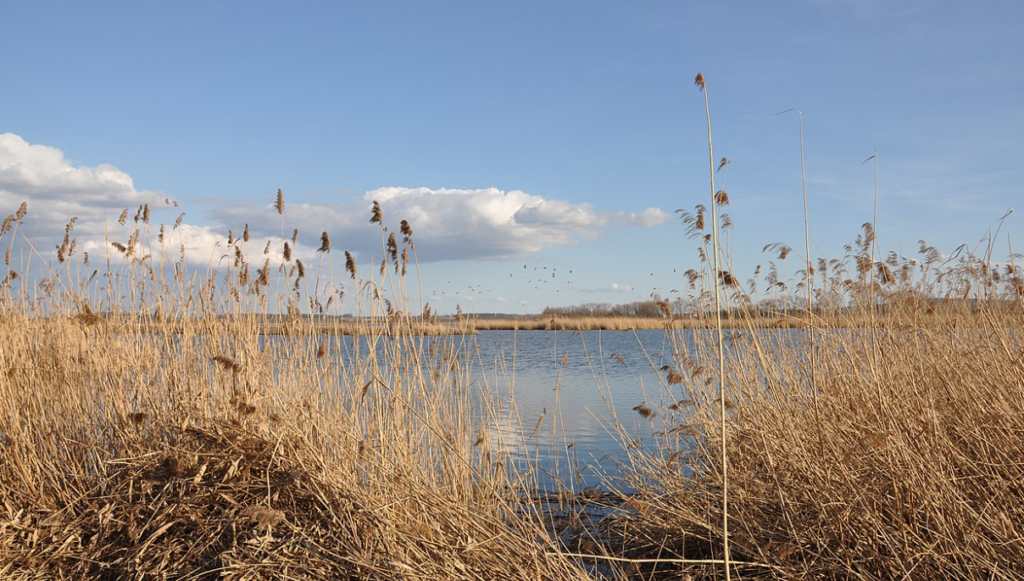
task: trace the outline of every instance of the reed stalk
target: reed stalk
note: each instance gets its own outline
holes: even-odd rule
[[[708,137],[710,189],[711,187],[712,233],[715,308],[716,324],[716,343],[718,354],[719,403],[720,423],[722,485],[722,506],[723,564],[727,581],[731,579],[729,536],[729,517],[728,504],[729,494],[727,436],[727,407],[725,386],[724,341],[721,307],[721,288],[723,272],[720,265],[720,256],[718,236],[718,209],[717,191],[715,184],[715,165],[708,93],[706,80],[702,73],[698,73],[695,80],[704,97]]]
[[[805,284],[806,308],[808,324],[808,353],[810,372],[810,385],[815,415],[815,422],[818,427],[818,437],[820,441],[822,436],[816,372],[816,356],[815,325],[812,320],[814,314],[813,301],[814,269],[810,251],[809,216],[805,156],[803,122],[803,114],[801,110],[793,108],[780,112],[777,116],[792,111],[796,112],[799,117],[799,129],[801,174],[805,236]],[[824,451],[824,443],[820,442],[820,448]]]

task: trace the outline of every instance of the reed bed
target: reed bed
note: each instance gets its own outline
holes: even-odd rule
[[[791,579],[1019,579],[1024,571],[1024,346],[1022,311],[994,313],[983,307],[972,315],[953,318],[941,326],[919,324],[919,314],[890,313],[884,328],[843,330],[822,327],[811,345],[806,332],[769,334],[762,331],[732,332],[727,340],[726,373],[731,542],[737,573],[744,577]],[[721,573],[721,566],[672,564],[671,559],[721,559],[721,480],[719,419],[708,382],[714,383],[714,353],[706,353],[707,342],[697,341],[698,349],[682,353],[675,398],[684,404],[647,412],[664,416],[669,426],[655,446],[631,452],[630,490],[619,498],[630,510],[607,526],[608,541],[620,555],[660,559],[664,579],[682,570],[697,574]],[[812,349],[817,370],[815,386],[809,382]]]
[[[638,405],[634,410],[644,418],[659,417],[666,426],[649,445],[635,446],[622,430],[629,466],[611,517],[589,534],[596,545],[590,556],[647,579],[725,578],[726,568],[737,578],[860,580],[913,579],[1021,579],[1024,575],[1024,280],[1014,254],[1002,264],[993,263],[991,245],[977,255],[962,247],[949,257],[922,242],[917,256],[890,255],[877,261],[873,224],[868,222],[842,259],[811,261],[795,280],[780,280],[774,263],[766,275],[743,286],[732,273],[711,271],[703,206],[694,213],[680,212],[698,246],[701,271],[692,271],[688,309],[698,313],[715,313],[713,283],[725,288],[724,310],[739,324],[727,329],[723,351],[716,350],[711,314],[705,331],[674,331],[676,365],[664,367],[667,406]],[[813,309],[805,310],[794,329],[766,329],[757,322],[753,291],[765,297],[785,288],[814,290]],[[779,262],[793,249],[779,245],[767,245]],[[788,311],[800,302],[798,293],[782,297]],[[727,546],[722,524],[726,513],[729,524]],[[724,411],[719,404],[719,386],[724,386]]]
[[[161,262],[164,228],[151,244],[145,235],[148,207],[122,240],[110,243],[113,276],[81,278],[73,238],[40,286],[19,286],[24,277],[5,280],[0,317],[0,579],[573,579],[586,577],[582,567],[565,557],[535,519],[525,518],[517,476],[502,468],[506,460],[479,427],[487,425],[486,390],[471,391],[462,332],[427,337],[417,316],[407,314],[403,274],[413,264],[411,228],[403,223],[403,247],[381,226],[389,259],[378,278],[359,279],[353,262],[348,271],[359,298],[360,338],[323,333],[321,314],[330,314],[340,285],[296,266],[287,239],[275,273],[266,250],[252,253],[262,268],[250,275],[245,236],[228,242],[236,263],[217,273]],[[268,335],[277,314],[287,312],[287,333]],[[279,196],[274,207],[283,214],[284,200]]]
[[[90,275],[86,257],[76,258],[72,220],[54,266],[28,286],[34,249],[8,263],[0,300],[0,579],[718,579],[726,577],[758,579],[1018,579],[1024,577],[1024,289],[1019,267],[963,251],[950,258],[923,243],[914,259],[894,254],[877,261],[871,223],[839,260],[802,261],[815,266],[784,280],[775,265],[793,250],[774,243],[772,266],[742,286],[735,274],[712,265],[704,207],[680,214],[699,251],[680,310],[666,304],[663,317],[642,320],[667,331],[673,347],[672,364],[663,367],[666,406],[640,401],[633,411],[665,426],[652,440],[635,441],[621,423],[624,463],[598,488],[538,494],[534,477],[546,468],[507,457],[495,430],[501,405],[487,385],[472,384],[471,367],[480,363],[468,333],[504,323],[468,315],[444,322],[409,298],[407,274],[416,268],[411,226],[403,220],[398,241],[375,204],[370,221],[380,224],[384,264],[366,279],[348,252],[345,271],[359,311],[339,324],[338,299],[346,288],[299,261],[295,238],[249,250],[248,232],[227,242],[234,261],[224,269],[194,268],[179,260],[165,262],[174,227],[154,238],[147,207],[110,243],[106,277]],[[512,319],[514,329],[636,329],[639,319]],[[17,251],[22,208],[5,223],[0,244]],[[812,308],[800,309],[801,297],[790,290],[814,289]],[[331,252],[331,240],[324,232],[318,254]],[[727,498],[729,559],[723,552]],[[284,226],[284,197],[274,203]],[[715,196],[724,214],[729,197]],[[731,220],[719,225],[728,241]],[[580,411],[552,408],[552,416]],[[714,337],[724,328],[721,353]]]

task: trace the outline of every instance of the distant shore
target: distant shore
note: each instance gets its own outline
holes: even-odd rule
[[[259,328],[263,334],[272,335],[310,334],[319,335],[388,335],[400,332],[422,335],[474,334],[483,331],[584,331],[607,330],[612,331],[710,329],[715,327],[715,317],[706,315],[666,318],[613,316],[605,317],[553,317],[544,315],[439,317],[426,321],[418,317],[400,318],[388,322],[357,317],[305,317],[297,318],[275,315],[254,316],[244,315],[206,319],[212,329],[237,323],[245,325],[248,330]],[[899,321],[880,311],[874,318],[864,314],[836,318],[836,314],[804,313],[732,316],[722,317],[723,327],[729,329],[854,328],[899,325]],[[156,318],[151,321],[133,321],[136,332],[151,328],[156,332],[174,332],[187,326],[195,330],[195,322]],[[73,317],[83,324],[120,325],[121,321],[118,315],[80,316]],[[954,313],[936,312],[917,322],[930,320],[939,325]]]

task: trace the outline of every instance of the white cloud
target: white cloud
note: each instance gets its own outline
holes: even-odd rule
[[[13,213],[23,201],[28,203],[28,213],[19,232],[31,238],[34,247],[46,258],[55,256],[54,246],[63,240],[65,226],[71,218],[77,218],[72,235],[82,250],[96,252],[106,247],[107,236],[125,243],[136,225],[132,220],[139,206],[149,204],[152,211],[158,208],[170,208],[173,204],[157,192],[136,190],[132,177],[112,165],[104,164],[93,167],[77,167],[67,160],[61,150],[48,146],[29,143],[16,134],[4,133],[0,135],[0,214]],[[124,227],[117,223],[118,216],[124,209],[129,209],[128,222]],[[156,236],[155,228],[150,234]]]
[[[228,227],[197,225],[183,221],[176,228],[173,223],[184,209],[158,192],[136,189],[132,176],[112,165],[104,164],[93,167],[73,165],[58,148],[27,142],[17,134],[3,133],[0,137],[0,220],[16,211],[22,202],[27,202],[28,212],[19,230],[46,259],[53,259],[56,255],[55,246],[62,241],[68,221],[77,217],[71,237],[76,240],[79,252],[89,252],[91,261],[107,256],[118,261],[123,258],[110,244],[115,242],[127,245],[132,233],[138,228],[138,257],[156,253],[152,258],[176,261],[184,254],[185,261],[195,265],[221,265],[234,259],[227,245]],[[263,261],[262,250],[271,239],[275,241],[268,256],[275,267],[281,262],[279,229],[252,236],[248,245],[254,260]],[[150,205],[151,225],[134,219],[139,206]],[[315,248],[297,249],[294,255],[305,260],[315,257]],[[159,222],[166,220],[164,243],[158,242]],[[123,226],[118,221],[119,215],[127,208],[128,216]],[[239,238],[242,232],[238,228],[233,234]]]
[[[631,292],[635,289],[630,285],[621,285],[617,282],[613,282],[607,286],[585,288],[580,289],[582,292],[597,293],[618,292],[616,293]]]
[[[623,224],[636,227],[653,227],[660,226],[668,222],[672,216],[668,213],[658,208],[649,207],[639,214],[633,213],[627,215],[619,214],[620,219]]]
[[[375,232],[378,226],[369,224],[372,202],[377,201],[382,209],[385,224],[396,231],[402,219],[408,220],[413,229],[420,263],[447,260],[508,259],[538,253],[546,248],[579,244],[580,240],[592,239],[609,227],[624,225],[640,227],[658,226],[668,221],[669,214],[655,208],[649,208],[638,214],[599,212],[588,203],[576,204],[560,200],[552,200],[517,190],[505,191],[494,188],[470,189],[386,187],[369,191],[360,199],[285,205],[285,224],[302,224],[301,239],[311,245],[327,230],[336,247],[364,254],[380,255],[380,237]],[[256,205],[249,207],[230,207],[217,210],[217,216],[240,228],[245,222],[256,232],[271,235],[280,230],[280,217]]]
[[[285,236],[290,238],[292,228],[299,227],[299,244],[292,254],[305,260],[316,258],[322,232],[328,232],[337,255],[348,249],[361,261],[381,257],[381,236],[377,225],[368,223],[373,201],[380,202],[386,226],[397,232],[401,220],[408,220],[414,230],[418,261],[511,259],[536,254],[553,247],[576,245],[614,227],[653,227],[666,223],[670,215],[654,207],[636,213],[597,210],[590,204],[551,199],[517,190],[386,187],[369,191],[360,198],[290,200],[286,191],[284,217]],[[266,205],[274,200],[261,200],[217,208],[206,218],[215,225],[182,224],[173,230],[168,222],[163,247],[157,241],[158,221],[173,222],[182,210],[159,192],[137,189],[131,176],[113,165],[79,166],[69,161],[60,149],[28,142],[14,133],[0,135],[0,220],[26,200],[30,209],[21,230],[47,258],[53,258],[69,218],[78,217],[73,234],[78,247],[96,258],[111,251],[110,242],[126,243],[134,230],[140,229],[140,245],[158,254],[162,247],[166,259],[177,260],[183,250],[188,263],[220,265],[227,250],[228,229],[238,238],[247,224],[250,230],[249,250],[255,255],[270,240],[280,241],[282,217]],[[154,211],[152,227],[133,220],[137,208],[146,204]],[[123,210],[129,209],[128,222],[121,226],[116,220]]]

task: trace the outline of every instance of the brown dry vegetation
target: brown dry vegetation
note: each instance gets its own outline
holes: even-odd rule
[[[184,277],[185,264],[164,265],[139,231],[110,246],[115,277],[82,281],[72,272],[73,236],[40,286],[23,286],[9,259],[0,307],[0,579],[579,579],[600,573],[612,579],[722,578],[722,495],[728,494],[733,577],[775,579],[1020,579],[1024,574],[1024,310],[1019,270],[965,253],[947,261],[922,243],[921,258],[873,261],[873,234],[868,227],[843,260],[827,261],[796,283],[765,275],[763,294],[784,293],[779,284],[813,291],[815,311],[794,316],[796,330],[765,330],[746,289],[730,277],[710,275],[704,234],[686,302],[695,327],[670,319],[676,365],[663,369],[672,407],[637,402],[636,413],[668,422],[655,444],[623,447],[629,458],[622,480],[608,479],[606,494],[587,493],[582,500],[609,506],[600,522],[564,515],[551,521],[522,473],[512,472],[485,430],[492,420],[486,392],[475,398],[467,387],[473,342],[459,333],[427,338],[419,324],[431,316],[407,313],[405,279],[412,228],[401,245],[381,230],[390,259],[376,278],[358,280],[364,348],[352,348],[314,317],[331,311],[340,288],[283,254],[279,269],[254,249],[260,269],[250,276],[244,239],[230,241],[236,262],[214,277]],[[722,281],[730,325],[725,348],[727,494],[723,491],[717,352],[713,347],[711,282]],[[281,335],[266,338],[272,311],[289,315]],[[18,211],[0,239],[10,249],[24,212]],[[488,323],[466,316],[458,325]]]
[[[139,228],[126,243],[110,244],[115,273],[108,288],[76,280],[70,267],[74,242],[40,287],[18,287],[23,278],[5,280],[0,316],[0,579],[568,579],[585,577],[579,565],[562,557],[535,520],[524,517],[508,474],[494,468],[503,461],[474,423],[486,412],[468,389],[460,337],[452,335],[428,341],[405,312],[401,277],[361,281],[365,296],[364,339],[354,347],[339,336],[323,336],[317,323],[301,313],[327,311],[337,293],[328,281],[316,281],[317,294],[285,257],[276,277],[258,248],[259,273],[250,277],[243,240],[231,240],[237,262],[224,273],[190,284],[181,262],[164,273],[156,245],[148,246]],[[287,334],[267,338],[263,333],[271,310],[292,313]],[[406,262],[395,254],[392,268],[402,272]],[[275,284],[289,290],[268,301]]]
[[[914,312],[891,312],[877,329],[818,328],[812,347],[805,332],[734,331],[726,335],[727,444],[732,556],[742,577],[845,579],[1020,579],[1024,567],[1024,311],[1003,303],[947,317],[939,325]],[[636,490],[619,498],[633,510],[606,526],[606,541],[619,555],[662,559],[721,559],[722,472],[714,353],[710,334],[701,342],[678,341],[682,381],[672,396],[691,405],[651,410],[667,419],[669,426],[656,447],[630,453],[637,469],[627,480]],[[694,568],[662,562],[657,570],[713,573],[721,566]]]

